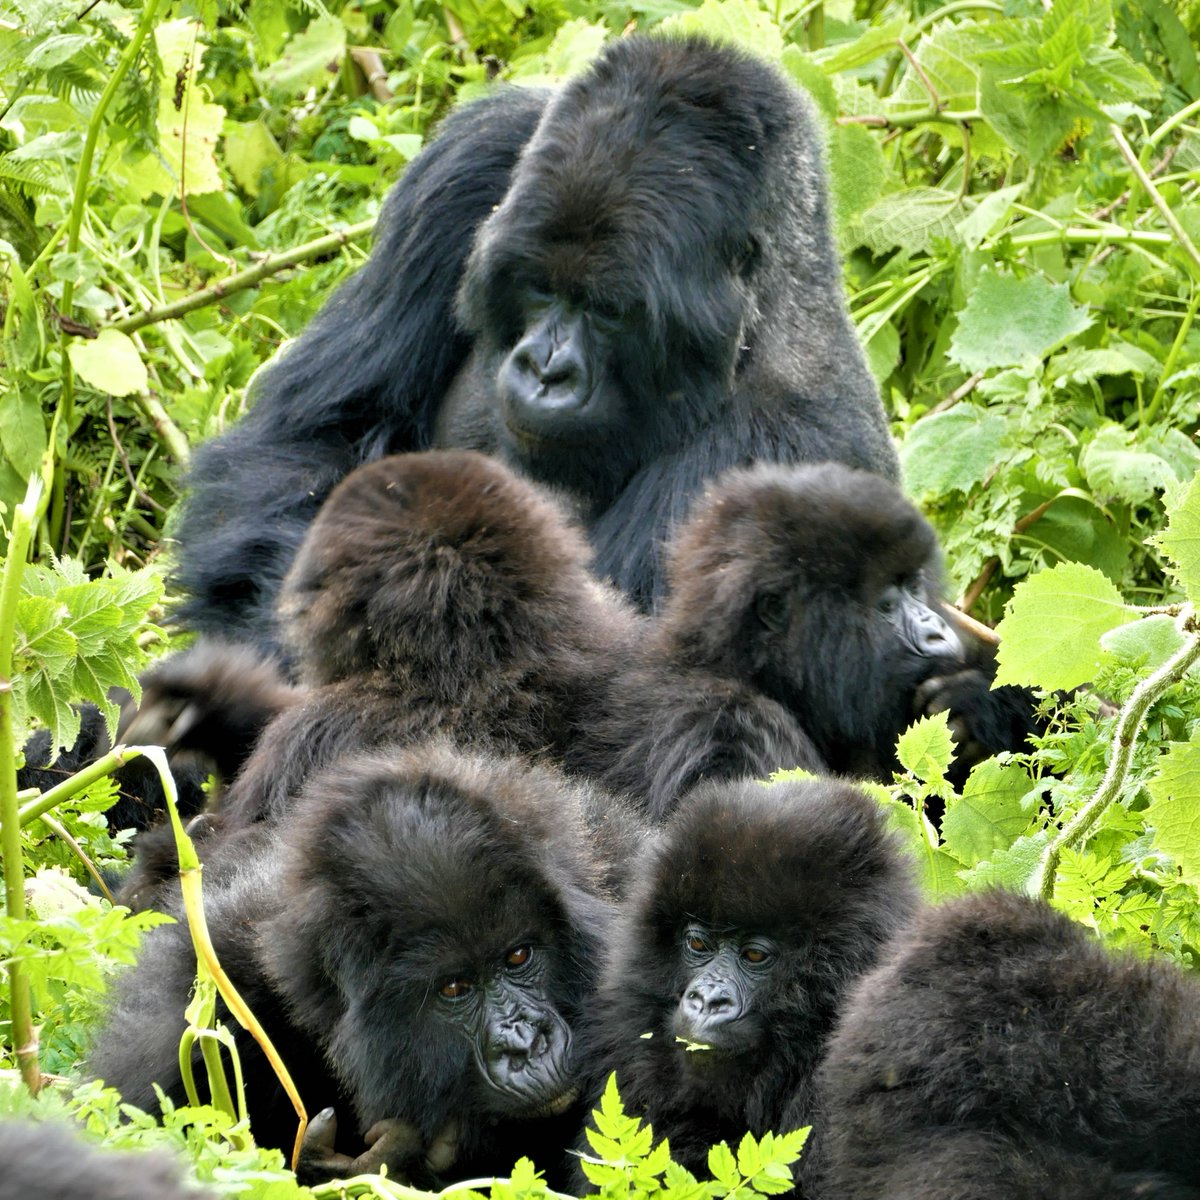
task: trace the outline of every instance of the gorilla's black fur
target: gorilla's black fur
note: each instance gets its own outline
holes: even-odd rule
[[[829,1194],[843,1200],[1192,1200],[1200,1195],[1200,983],[1165,962],[1112,955],[1083,928],[1038,901],[998,892],[963,897],[926,912],[852,994],[822,1070],[822,1085],[829,1109]]]
[[[725,474],[698,505],[670,543],[667,603],[633,664],[617,678],[571,754],[571,765],[641,799],[653,815],[662,816],[698,780],[765,774],[791,766],[870,778],[890,777],[897,735],[926,707],[953,704],[952,724],[960,741],[960,773],[990,752],[1020,748],[1035,727],[1032,695],[1019,688],[989,690],[995,669],[979,647],[965,644],[944,617],[940,602],[940,556],[932,527],[895,486],[877,475],[831,463],[794,467],[766,464]],[[941,691],[933,683],[944,676],[950,686]]]
[[[878,394],[848,320],[829,221],[819,135],[795,87],[772,67],[733,48],[693,39],[634,37],[610,43],[592,69],[557,90],[503,89],[453,114],[389,196],[373,256],[263,378],[248,417],[198,453],[179,539],[178,585],[191,598],[179,614],[184,624],[204,632],[270,644],[275,594],[308,524],[333,485],[357,465],[390,452],[436,445],[491,451],[531,477],[574,492],[586,514],[600,572],[644,604],[659,587],[658,544],[702,484],[728,466],[759,459],[788,461],[841,460],[895,477],[898,469]]]
[[[208,1194],[182,1185],[180,1168],[171,1159],[161,1153],[105,1152],[83,1140],[76,1131],[61,1125],[13,1120],[0,1120],[0,1200],[201,1200]]]
[[[818,1116],[813,1076],[844,996],[855,980],[875,964],[887,942],[909,917],[917,901],[910,874],[875,802],[850,785],[832,781],[763,784],[741,781],[699,788],[680,806],[635,867],[637,882],[623,908],[598,1001],[588,1060],[600,1078],[613,1069],[626,1106],[653,1122],[656,1137],[669,1136],[673,1158],[692,1169],[703,1168],[705,1148],[722,1139],[735,1144],[744,1132],[783,1132],[811,1124]]]
[[[305,702],[287,707],[270,723],[223,801],[224,819],[228,829],[280,814],[308,775],[344,751],[416,739],[435,732],[452,735],[457,743],[515,752],[560,754],[583,719],[594,688],[623,660],[637,621],[616,593],[598,584],[587,568],[591,552],[582,534],[552,501],[496,461],[467,450],[392,456],[355,471],[336,488],[310,529],[282,591],[285,636],[308,692]]]
[[[282,832],[260,828],[242,836],[240,868],[207,896],[208,921],[221,961],[295,1075],[310,1114],[334,1103],[362,1135],[382,1121],[398,1120],[413,1136],[397,1141],[390,1169],[420,1176],[433,1156],[456,1177],[507,1172],[518,1154],[531,1153],[548,1168],[578,1128],[580,1113],[562,1117],[576,1086],[572,1034],[587,1003],[610,921],[604,863],[594,849],[596,827],[613,836],[612,802],[526,761],[468,755],[448,746],[429,744],[409,750],[345,758],[311,780]],[[177,1103],[184,1098],[176,1053],[196,961],[185,924],[154,929],[133,972],[122,979],[113,1012],[91,1060],[91,1070],[140,1107],[155,1108],[154,1081]],[[236,1027],[255,1137],[263,1144],[291,1149],[296,1120],[264,1057]],[[355,1166],[335,1157],[330,1170]]]

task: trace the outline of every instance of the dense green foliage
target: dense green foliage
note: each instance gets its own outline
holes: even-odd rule
[[[984,763],[956,796],[943,778],[952,748],[944,718],[920,723],[901,742],[902,774],[880,793],[911,840],[932,895],[997,883],[1040,891],[1107,940],[1196,967],[1200,936],[1200,690],[1192,670],[1200,645],[1191,605],[1200,598],[1200,366],[1200,123],[1200,4],[1149,0],[839,0],[529,0],[353,0],[340,10],[263,0],[239,9],[222,1],[0,0],[0,282],[4,300],[0,386],[0,514],[8,547],[0,596],[0,754],[6,916],[0,916],[0,1065],[14,1077],[0,1108],[70,1109],[92,1132],[132,1145],[163,1139],[188,1151],[201,1178],[239,1181],[249,1195],[296,1195],[278,1155],[254,1150],[229,1111],[182,1109],[160,1125],[94,1086],[24,1098],[15,1078],[76,1069],[104,982],[154,918],[129,918],[77,885],[125,853],[102,819],[113,790],[104,778],[71,782],[47,802],[15,794],[14,755],[35,723],[69,744],[77,727],[70,701],[98,700],[166,646],[161,601],[171,522],[190,448],[240,415],[254,373],[362,260],[381,198],[446,108],[500,76],[520,82],[556,80],[586,64],[603,40],[631,28],[682,27],[736,40],[777,62],[809,92],[823,119],[852,312],[895,423],[908,490],[938,525],[954,591],[978,618],[1002,624],[1001,679],[1046,688],[1053,723],[1035,754]],[[590,1175],[603,1196],[767,1194],[800,1145],[784,1137],[714,1156],[714,1184],[684,1179],[610,1096],[601,1157],[635,1164]],[[545,1190],[523,1166],[495,1196],[523,1200]],[[930,795],[947,800],[940,836],[921,812]],[[351,1190],[403,1196],[407,1190],[374,1180]],[[1101,718],[1097,695],[1120,710]]]

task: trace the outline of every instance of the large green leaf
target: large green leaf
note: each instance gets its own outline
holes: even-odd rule
[[[1130,610],[1111,581],[1095,568],[1077,563],[1063,563],[1035,575],[1019,585],[996,632],[1001,636],[996,683],[1035,686],[1051,689],[1071,689],[1092,680],[1101,655],[1100,636],[1129,620]]]
[[[983,480],[994,467],[998,447],[1008,424],[1002,415],[971,405],[961,405],[944,412],[926,416],[911,427],[900,451],[906,489],[918,499],[944,496],[955,491],[964,493]]]
[[[1086,310],[1073,305],[1067,285],[1053,285],[1037,274],[1020,278],[990,269],[982,273],[968,300],[950,344],[949,356],[966,370],[974,372],[1004,367],[1035,367],[1053,350],[1089,327],[1093,320]]]
[[[1173,572],[1179,584],[1193,602],[1200,602],[1200,474],[1179,492],[1167,499],[1168,527],[1156,539],[1157,544],[1170,560],[1174,568]]]

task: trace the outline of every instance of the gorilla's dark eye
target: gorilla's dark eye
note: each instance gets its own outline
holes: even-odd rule
[[[747,946],[742,948],[741,953],[741,958],[752,965],[760,965],[766,962],[771,957],[769,952],[757,946]]]
[[[711,947],[707,939],[700,933],[693,931],[689,931],[685,936],[685,945],[687,949],[695,953],[703,953],[711,951]]]
[[[512,949],[507,953],[505,961],[508,966],[513,967],[520,967],[526,965],[532,956],[532,948],[527,945],[522,945]]]
[[[781,633],[785,631],[788,625],[788,607],[786,598],[778,593],[765,593],[758,596],[755,601],[755,612],[759,621],[764,627],[777,633]]]
[[[440,995],[448,999],[454,1000],[462,998],[472,990],[474,985],[471,981],[459,978],[448,981],[440,987]]]
[[[891,616],[896,612],[899,606],[899,590],[893,587],[886,590],[881,596],[877,604],[878,611],[885,616]]]

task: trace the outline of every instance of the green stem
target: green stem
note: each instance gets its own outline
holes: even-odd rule
[[[1200,111],[1200,99],[1196,99],[1174,114],[1147,137],[1146,142],[1147,147],[1152,148],[1156,146],[1176,128]]]
[[[76,177],[72,205],[68,219],[66,252],[71,255],[78,251],[95,155],[105,115],[125,77],[133,66],[144,42],[154,24],[162,0],[144,0],[142,12],[132,37],[122,53],[90,117]],[[63,414],[64,433],[68,439],[72,433],[74,401],[74,382],[68,354],[68,336],[64,329],[61,337],[62,353],[62,394],[60,404]],[[50,540],[57,545],[61,536],[64,507],[65,483],[62,470],[55,471],[50,521]],[[72,315],[74,284],[70,278],[64,282],[60,311],[68,317]]]
[[[976,10],[990,11],[996,13],[1004,13],[1003,5],[996,3],[992,0],[953,0],[930,13],[917,22],[917,31],[924,31],[940,20],[959,11]]]
[[[1145,410],[1143,425],[1152,424],[1157,417],[1166,382],[1174,370],[1185,341],[1193,323],[1197,310],[1200,305],[1200,288],[1195,288],[1190,301],[1162,369],[1156,388]]]
[[[1052,840],[1043,853],[1031,889],[1048,901],[1053,897],[1057,869],[1064,850],[1082,844],[1109,806],[1118,799],[1127,781],[1140,727],[1149,707],[1183,676],[1200,658],[1200,642],[1194,614],[1189,611],[1181,618],[1180,627],[1189,636],[1184,646],[1156,671],[1138,684],[1118,716],[1114,730],[1111,755],[1104,777],[1094,794]]]
[[[18,810],[18,823],[20,827],[26,826],[67,799],[81,792],[117,768],[141,755],[141,751],[135,748],[119,746],[24,805]]]
[[[17,612],[21,581],[37,518],[43,489],[40,475],[30,479],[24,502],[15,509],[0,584],[0,851],[3,861],[6,915],[17,922],[26,916],[24,871],[17,798],[16,753],[13,720],[13,670]],[[33,1025],[30,983],[23,963],[16,958],[7,965],[13,1047],[20,1074],[30,1091],[36,1095],[41,1083],[37,1036]]]
[[[274,274],[312,258],[318,257],[369,234],[374,230],[377,222],[373,219],[347,226],[343,229],[267,258],[246,269],[179,300],[113,322],[111,327],[129,334],[150,324],[179,317],[253,285]]]
[[[1012,236],[1006,239],[1009,245],[1022,248],[1028,248],[1065,242],[1072,244],[1123,244],[1149,247],[1168,247],[1175,244],[1175,239],[1168,233],[1140,230],[1130,230],[1115,226],[1099,228],[1069,226],[1062,229]]]
[[[836,123],[841,125],[860,124],[880,128],[904,128],[926,123],[961,124],[983,120],[983,114],[976,110],[954,111],[931,106],[903,114],[838,116]]]
[[[1195,268],[1200,272],[1200,252],[1195,245],[1157,188],[1121,130],[1116,124],[1112,123],[1109,127],[1110,133],[1138,182],[1148,195],[1179,244],[1191,260]]]

